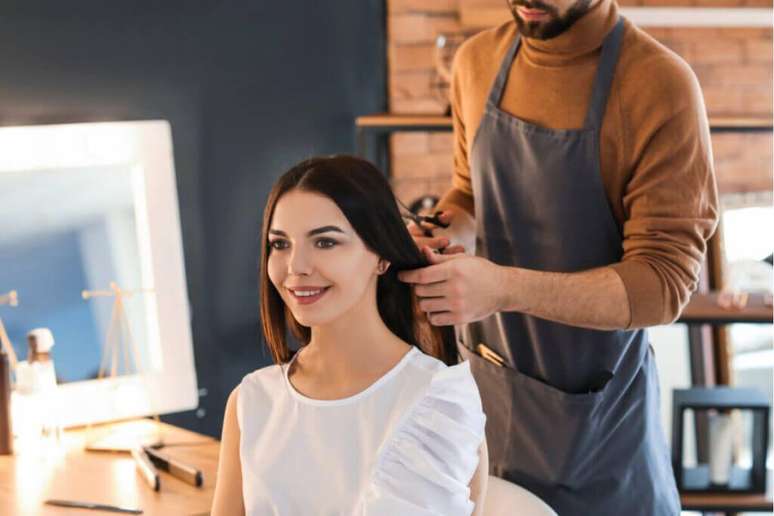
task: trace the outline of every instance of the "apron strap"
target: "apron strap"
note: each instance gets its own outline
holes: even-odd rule
[[[519,34],[517,34],[506,55],[502,62],[501,66],[487,100],[487,106],[493,109],[497,108],[500,102],[513,60],[518,51],[521,42],[521,38]]]
[[[619,54],[624,28],[623,18],[619,18],[613,30],[606,37],[602,45],[601,54],[593,87],[589,107],[584,124],[584,129],[595,128],[600,130]]]

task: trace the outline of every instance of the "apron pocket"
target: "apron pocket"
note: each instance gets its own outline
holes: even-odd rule
[[[567,393],[508,367],[495,365],[464,346],[459,346],[462,357],[470,361],[471,369],[481,392],[484,411],[487,416],[487,439],[493,473],[518,482],[560,485],[571,488],[578,487],[593,464],[591,459],[598,446],[595,437],[603,396],[607,389],[596,392],[577,394]]]

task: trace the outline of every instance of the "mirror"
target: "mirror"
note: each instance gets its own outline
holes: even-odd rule
[[[35,327],[50,327],[57,342],[52,351],[59,384],[97,378],[103,349],[112,319],[112,298],[84,300],[80,292],[105,290],[112,281],[126,289],[143,285],[141,270],[137,227],[135,198],[145,194],[132,186],[142,183],[132,178],[140,171],[124,166],[36,170],[0,174],[0,284],[15,289],[22,301],[21,308],[2,314],[6,329],[18,357],[26,357],[26,332]],[[118,375],[148,370],[148,336],[158,334],[148,330],[157,324],[142,295],[130,296],[124,303],[126,327],[115,326],[117,341],[137,348],[138,361],[118,361],[116,369]]]
[[[52,354],[60,386],[62,421],[65,426],[192,409],[198,402],[174,171],[170,125],[163,121],[150,121],[0,128],[0,292],[17,291],[18,307],[0,306],[0,314],[19,360],[27,357],[26,332],[37,327],[50,327],[56,341]]]

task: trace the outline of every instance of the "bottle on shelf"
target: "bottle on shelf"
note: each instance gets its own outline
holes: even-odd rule
[[[30,331],[27,336],[28,344],[28,359],[18,363],[16,369],[16,394],[15,403],[19,406],[14,408],[15,432],[25,448],[27,442],[31,440],[30,447],[45,450],[58,447],[61,441],[61,430],[59,415],[58,390],[54,363],[51,356],[51,350],[54,344],[53,336],[49,328],[38,328]]]

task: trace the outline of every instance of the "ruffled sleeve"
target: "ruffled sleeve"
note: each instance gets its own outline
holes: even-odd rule
[[[379,453],[372,477],[363,494],[360,514],[364,516],[469,516],[474,508],[468,485],[479,463],[478,450],[484,438],[485,419],[478,390],[467,362],[436,371],[426,391],[407,412]]]

